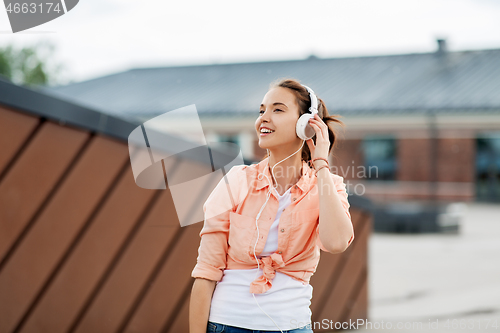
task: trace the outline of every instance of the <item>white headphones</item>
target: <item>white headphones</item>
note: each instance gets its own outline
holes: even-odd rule
[[[303,85],[308,91],[310,95],[311,105],[309,109],[310,113],[306,113],[301,116],[298,120],[296,124],[296,132],[297,136],[303,140],[307,140],[312,138],[315,134],[315,130],[312,128],[308,122],[314,115],[318,113],[318,101],[316,96],[313,90],[307,86]]]

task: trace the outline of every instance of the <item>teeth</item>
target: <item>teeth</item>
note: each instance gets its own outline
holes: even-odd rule
[[[261,133],[270,133],[274,132],[274,131],[267,129],[261,129]]]

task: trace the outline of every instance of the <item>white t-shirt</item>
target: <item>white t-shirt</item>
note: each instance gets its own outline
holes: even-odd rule
[[[253,294],[249,292],[251,282],[264,273],[261,267],[252,269],[241,269],[225,270],[222,280],[216,284],[211,303],[209,321],[228,325],[257,330],[278,330],[275,323],[283,330],[289,330],[304,326],[311,322],[311,314],[310,307],[313,289],[310,284],[305,285],[289,276],[277,271],[271,287],[268,291],[262,294]],[[282,212],[291,202],[290,187],[281,197],[278,193],[279,201],[279,206],[277,214],[268,234],[263,252],[258,257],[268,256],[277,251],[278,245],[278,232],[279,220]],[[268,314],[264,313],[261,308]]]

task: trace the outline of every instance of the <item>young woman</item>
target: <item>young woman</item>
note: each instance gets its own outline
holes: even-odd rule
[[[232,167],[225,177],[229,186],[222,179],[204,204],[205,217],[197,261],[191,275],[195,280],[191,293],[189,321],[191,333],[218,332],[235,333],[266,332],[312,333],[310,302],[313,290],[309,282],[319,262],[320,249],[335,254],[345,251],[354,239],[354,235],[345,185],[342,177],[330,172],[328,158],[337,137],[331,124],[342,122],[329,114],[323,101],[317,97],[312,90],[293,79],[284,79],[272,85],[263,99],[255,125],[260,147],[267,149],[267,156],[260,162],[249,166],[239,165]],[[315,116],[306,122],[310,127],[300,139],[298,135],[297,122],[300,116],[311,113]],[[228,187],[234,200],[227,200]]]

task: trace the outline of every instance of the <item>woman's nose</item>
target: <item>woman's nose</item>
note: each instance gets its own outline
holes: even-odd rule
[[[261,114],[261,118],[263,122],[264,120],[268,121],[268,116],[269,112],[265,111]]]

